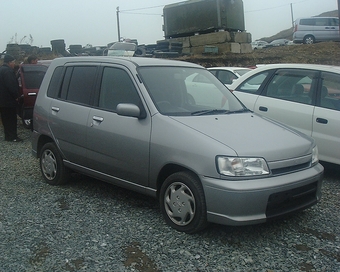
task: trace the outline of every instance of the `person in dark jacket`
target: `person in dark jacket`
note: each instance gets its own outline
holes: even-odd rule
[[[18,81],[14,70],[15,64],[15,60],[13,56],[6,54],[4,58],[3,64],[0,68],[0,110],[2,123],[4,128],[5,140],[13,142],[18,142],[23,141],[17,135],[17,111],[18,99],[20,95]]]

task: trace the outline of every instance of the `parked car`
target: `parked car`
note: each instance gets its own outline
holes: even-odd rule
[[[39,160],[43,178],[48,184],[55,185],[67,182],[71,170],[158,198],[165,221],[176,230],[188,233],[200,231],[210,222],[222,224],[237,225],[260,223],[279,216],[309,207],[320,201],[323,167],[318,162],[317,146],[312,138],[287,127],[265,119],[245,108],[235,96],[215,77],[207,69],[192,63],[151,58],[77,57],[55,59],[48,69],[41,86],[34,109],[34,117],[32,139],[32,152]],[[206,78],[206,89],[198,89],[187,79],[199,75]]]
[[[316,140],[319,150],[319,156],[321,160],[332,163],[340,164],[340,67],[308,64],[270,64],[259,68],[248,73],[237,82],[230,87],[233,92],[247,107],[255,112],[288,125],[312,137]]]
[[[237,79],[246,73],[252,70],[253,69],[242,67],[213,67],[207,69],[214,75],[224,84],[228,87]]]
[[[258,40],[258,41],[251,42],[251,45],[253,50],[260,49],[264,48],[269,43],[265,41]]]
[[[137,45],[135,43],[127,42],[115,42],[107,51],[107,55],[110,56],[115,56],[132,57],[135,53],[137,49]]]
[[[18,102],[18,114],[22,121],[24,127],[31,129],[32,127],[32,122],[33,110],[37,94],[42,81],[45,74],[49,65],[50,61],[40,61],[36,64],[21,64],[19,68],[18,75],[19,84],[21,96]]]
[[[283,46],[288,45],[289,41],[290,40],[284,39],[276,39],[278,40],[274,40],[263,47],[266,48],[272,47]]]
[[[327,41],[340,41],[339,26],[339,18],[335,17],[310,17],[308,18],[302,18],[295,20],[294,26],[293,39],[294,43],[312,44],[316,42]]]

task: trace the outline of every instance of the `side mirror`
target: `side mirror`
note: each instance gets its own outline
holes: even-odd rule
[[[139,107],[138,106],[134,104],[124,103],[120,103],[119,105],[118,103],[116,110],[118,115],[130,117],[135,117],[139,119],[143,118],[142,114],[141,116],[141,111]]]

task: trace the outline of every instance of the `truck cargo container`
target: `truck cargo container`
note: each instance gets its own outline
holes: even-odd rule
[[[231,31],[245,31],[243,0],[191,0],[187,1],[166,5],[163,10],[164,23],[163,28],[165,38],[172,38],[190,36],[197,34],[203,34],[222,30]]]

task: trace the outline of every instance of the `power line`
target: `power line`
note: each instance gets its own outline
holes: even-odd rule
[[[124,11],[120,11],[120,13],[128,14],[143,15],[153,15],[162,16],[162,14],[158,14],[144,13],[139,13]]]
[[[262,11],[275,9],[283,7],[290,5],[290,4],[283,4],[283,5],[272,7],[260,9],[257,10],[245,11],[245,13],[256,12]],[[292,3],[291,4],[298,4],[304,2],[309,1],[311,0],[303,0],[299,1]]]
[[[119,12],[127,12],[141,10],[150,9],[155,8],[164,7],[164,5],[158,5],[160,6],[156,6],[141,8],[137,8],[135,9],[123,10]]]

